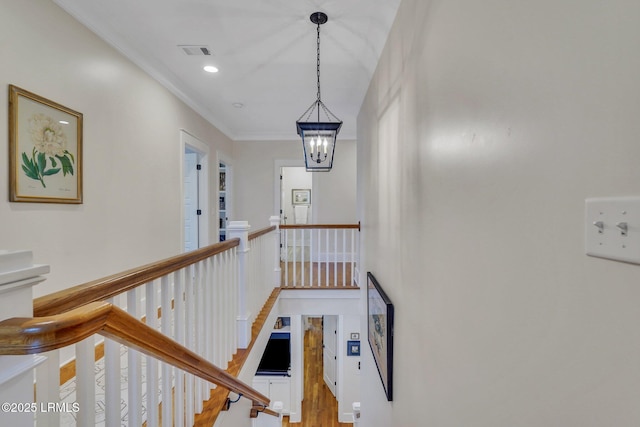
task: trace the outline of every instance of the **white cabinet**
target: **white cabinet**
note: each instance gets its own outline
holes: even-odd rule
[[[268,397],[270,397],[270,392],[269,381],[267,377],[261,376],[256,376],[253,380],[253,385],[252,383],[253,388],[262,394]]]
[[[290,413],[291,405],[291,378],[284,376],[255,376],[253,380],[253,388],[270,398],[271,403],[270,406],[272,408],[274,401],[281,401],[283,404],[283,412],[286,416]]]

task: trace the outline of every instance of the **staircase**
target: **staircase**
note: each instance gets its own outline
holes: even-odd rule
[[[21,365],[22,382],[14,385],[22,390],[20,403],[34,402],[34,410],[52,404],[55,410],[21,414],[0,413],[1,425],[34,425],[61,426],[61,414],[69,415],[80,426],[103,424],[109,426],[135,425],[159,426],[162,419],[166,425],[194,425],[196,414],[201,413],[213,390],[226,396],[231,391],[260,408],[270,405],[267,398],[226,372],[239,349],[246,350],[250,345],[251,325],[276,286],[273,263],[276,225],[252,235],[254,242],[249,242],[248,223],[235,223],[236,236],[224,242],[67,289],[32,301],[31,286],[44,279],[36,274],[47,273],[47,267],[33,267],[28,287],[15,271],[25,270],[22,264],[0,263],[7,266],[5,290],[19,289],[20,296],[2,299],[22,308],[20,312],[1,311],[10,315],[0,323],[0,351],[7,376]],[[60,361],[74,360],[76,402],[67,405],[60,401]],[[96,393],[96,346],[104,348],[104,357],[98,359],[102,393]],[[35,398],[23,385],[33,383],[33,369],[36,365]],[[251,245],[271,252],[271,256],[250,251]],[[4,381],[3,390],[15,389],[10,381]],[[15,400],[13,391],[5,397],[9,403]],[[2,259],[17,258],[12,254],[6,254]]]
[[[229,222],[227,241],[80,285],[33,300],[32,287],[43,280],[49,266],[33,266],[30,252],[0,252],[0,321],[0,397],[16,406],[16,412],[0,411],[0,425],[35,426],[143,425],[212,426],[223,409],[233,408],[232,401],[244,402],[246,425],[281,425],[281,414],[268,408],[270,400],[237,378],[263,327],[269,320],[281,289],[282,277],[278,217],[272,217],[270,226],[252,233],[248,224],[241,221]],[[325,264],[337,271],[338,258],[334,254],[332,266],[325,257]],[[61,400],[61,382],[68,399]],[[355,254],[350,265],[355,266]]]

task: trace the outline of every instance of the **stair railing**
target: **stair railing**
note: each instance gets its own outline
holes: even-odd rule
[[[93,425],[104,418],[106,427],[120,425],[125,415],[129,425],[161,425],[161,420],[168,425],[193,425],[194,415],[202,411],[202,402],[208,399],[215,384],[238,391],[258,405],[268,404],[268,400],[251,388],[223,374],[237,349],[244,348],[239,341],[241,326],[238,319],[243,314],[259,311],[260,295],[253,295],[259,287],[261,296],[278,284],[271,279],[263,280],[261,286],[247,286],[247,258],[272,259],[275,246],[257,242],[261,239],[269,240],[276,226],[253,233],[257,247],[251,248],[248,234],[242,238],[236,238],[38,298],[34,302],[34,319],[12,319],[2,322],[3,340],[14,340],[15,348],[1,344],[4,354],[26,354],[45,351],[47,361],[36,368],[36,401],[56,404],[66,402],[59,395],[71,390],[66,397],[79,410],[69,413],[54,411],[37,414],[37,425],[60,425],[60,416],[73,416],[77,425]],[[105,390],[96,392],[96,380]],[[172,355],[186,358],[186,362],[176,360]],[[153,343],[145,342],[144,338],[153,338]],[[75,388],[69,388],[69,382],[75,382]],[[45,344],[53,339],[56,345]],[[126,387],[120,385],[126,378]],[[61,360],[66,362],[60,370]]]
[[[360,224],[300,224],[296,225],[280,225],[282,244],[281,260],[282,264],[282,286],[286,288],[322,288],[329,287],[341,288],[357,286],[357,276],[358,242],[357,233],[360,229]]]

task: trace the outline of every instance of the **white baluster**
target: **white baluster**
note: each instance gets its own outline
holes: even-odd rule
[[[209,258],[203,261],[204,265],[204,281],[205,285],[204,290],[204,325],[203,329],[205,337],[205,358],[209,361],[213,361],[213,344],[214,334],[213,330],[214,322],[213,317],[214,313],[213,298],[213,283],[211,263]],[[211,383],[206,382],[206,388],[205,399],[208,399],[209,394],[211,387]]]
[[[214,257],[211,257],[206,260],[207,268],[208,296],[206,308],[209,313],[208,317],[209,325],[208,323],[209,336],[210,334],[209,340],[208,361],[215,361],[215,353],[216,349],[215,336],[217,333],[217,329],[219,325],[216,321],[217,310],[215,310],[216,297],[215,293],[216,289]],[[209,390],[216,388],[214,384],[207,382]]]
[[[225,291],[227,287],[222,276],[223,273],[221,263],[221,258],[225,255],[221,254],[216,254],[213,261],[214,263],[214,299],[212,309],[215,310],[214,317],[214,322],[218,331],[215,336],[215,352],[213,362],[216,366],[222,367],[223,365],[222,361],[225,359],[227,346],[228,334],[226,330],[226,321],[225,308],[221,303]]]
[[[58,403],[60,400],[60,354],[59,350],[54,350],[40,355],[46,357],[46,361],[36,367],[36,401],[38,408],[49,403]],[[57,411],[48,411],[44,412],[40,411],[37,414],[37,426],[56,426],[60,424],[60,413]]]
[[[317,286],[322,286],[322,272],[321,274],[322,268],[321,254],[322,252],[322,237],[321,230],[317,229],[317,267],[318,271],[317,276]]]
[[[293,235],[293,286],[298,286],[297,279],[297,229],[292,229]]]
[[[195,314],[194,267],[190,266],[187,270],[186,285],[186,341],[186,345],[190,350],[194,351],[195,333]],[[194,419],[194,376],[191,374],[186,374],[186,402],[185,406],[186,416],[186,425],[190,426],[193,425]]]
[[[121,373],[120,352],[121,348],[120,344],[106,337],[104,341],[105,387],[105,427],[118,427],[122,425],[121,404],[121,381],[120,383]],[[108,300],[112,304],[116,304],[115,297]]]
[[[325,284],[323,285],[328,286],[329,284],[329,229],[326,229],[325,238],[326,236],[326,243],[325,264],[325,268],[326,266],[325,273]]]
[[[342,282],[342,286],[346,286],[346,229],[342,229]]]
[[[336,228],[333,232],[333,284],[334,286],[338,286],[338,229]]]
[[[305,287],[305,230],[301,228],[301,286]]]
[[[129,425],[134,426],[143,424],[142,423],[141,381],[141,369],[140,354],[135,350],[129,348],[127,352],[128,362],[127,360],[128,378],[128,382],[127,386],[128,394],[128,417]],[[127,310],[129,314],[139,320],[138,311],[138,305],[137,288],[127,292]],[[86,425],[80,423],[77,425]]]
[[[83,426],[95,425],[95,391],[96,387],[95,376],[95,355],[94,336],[91,336],[75,344],[76,354],[76,398],[79,408],[77,415],[77,424]]]
[[[161,332],[166,336],[175,339],[175,335],[172,331],[172,322],[174,325],[176,321],[172,321],[173,317],[173,311],[171,305],[171,300],[176,301],[176,296],[172,297],[171,287],[169,277],[164,275],[161,279]],[[162,372],[161,376],[162,388],[162,395],[161,399],[162,405],[162,419],[165,420],[165,425],[172,424],[168,421],[172,419],[172,382],[174,368],[170,365],[166,363],[162,363]],[[152,425],[148,423],[146,425]]]
[[[284,255],[285,273],[285,277],[284,282],[285,286],[289,286],[290,284],[288,271],[289,273],[289,250],[288,239],[289,229],[285,229],[284,232]]]
[[[260,292],[260,282],[262,279],[260,276],[261,269],[260,268],[262,255],[260,241],[261,237],[260,237],[252,241],[252,249],[249,254],[253,257],[252,264],[252,278],[251,301],[252,299],[251,311],[252,315],[250,324],[252,324],[255,319],[257,311],[259,311],[259,301],[261,293]]]
[[[313,229],[309,229],[309,286],[313,287]]]
[[[227,265],[228,268],[231,286],[231,299],[230,304],[227,305],[229,312],[229,320],[232,326],[236,323],[237,315],[234,309],[239,303],[239,279],[238,275],[239,269],[239,261],[237,251],[233,248],[230,254],[228,254],[229,258]],[[231,335],[231,354],[234,354],[239,347],[238,334],[234,332],[236,328],[232,327],[227,328]]]
[[[355,285],[354,281],[355,273],[356,252],[355,239],[355,229],[352,229],[351,232],[351,275],[350,282],[351,286]]]
[[[230,263],[231,252],[226,252],[219,255],[218,263],[219,273],[219,299],[216,307],[221,311],[222,327],[223,329],[222,334],[224,338],[221,343],[220,356],[220,361],[228,359],[232,344],[236,326],[231,320],[236,306],[231,304],[231,294],[233,291]]]
[[[221,361],[229,359],[229,356],[233,351],[232,347],[235,343],[234,337],[237,336],[234,316],[236,312],[237,302],[233,301],[232,297],[232,293],[236,291],[233,279],[233,267],[231,262],[232,252],[226,252],[220,256],[220,299],[218,306],[221,310],[223,320],[222,323],[226,337],[223,343],[223,347],[221,353]]]
[[[158,410],[159,404],[157,390],[159,381],[158,374],[158,363],[156,359],[146,355],[146,397],[147,421],[148,425],[159,425]],[[155,282],[151,281],[145,285],[146,325],[154,329],[157,329],[158,306],[156,302],[156,291]]]
[[[281,250],[280,246],[281,242],[280,225],[280,216],[270,216],[270,225],[276,227],[276,229],[273,233],[273,242],[272,246],[273,254],[273,258],[274,267],[273,272],[274,276],[273,284],[270,284],[270,287],[280,287],[282,283],[282,279],[281,277],[282,273],[281,268]]]
[[[174,278],[174,283],[175,331],[176,342],[185,345],[185,334],[184,329],[185,325],[184,294],[184,284],[185,268],[175,273]],[[176,368],[175,377],[175,407],[174,426],[181,427],[185,425],[184,402],[185,398],[184,387],[184,372]]]
[[[202,329],[204,320],[203,289],[203,279],[202,262],[195,263],[195,274],[196,282],[194,287],[196,304],[195,311],[195,341],[196,353],[201,356],[204,356],[204,334]],[[203,392],[203,381],[197,377],[193,380],[195,381],[195,412],[199,414],[202,410]]]
[[[250,249],[247,253],[247,285],[246,289],[247,309],[248,313],[251,313],[251,317],[246,318],[249,325],[252,323],[251,318],[254,312],[255,273],[257,256],[255,253],[255,240],[252,240],[248,242],[249,249]]]

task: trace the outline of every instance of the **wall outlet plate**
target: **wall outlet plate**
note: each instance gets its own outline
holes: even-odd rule
[[[585,247],[587,255],[626,262],[640,264],[640,197],[614,197],[610,198],[590,198],[585,200]]]

